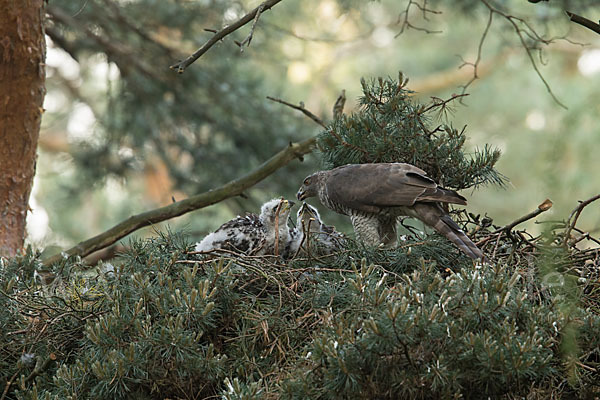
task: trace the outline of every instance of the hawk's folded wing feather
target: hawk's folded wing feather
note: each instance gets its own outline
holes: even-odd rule
[[[453,203],[458,204],[466,204],[466,200],[457,193],[451,190],[441,188],[420,169],[412,165],[400,163],[380,163],[378,164],[367,164],[349,165],[332,170],[326,183],[326,192],[332,201],[350,208],[368,212],[377,212],[382,207],[413,206],[416,201]]]

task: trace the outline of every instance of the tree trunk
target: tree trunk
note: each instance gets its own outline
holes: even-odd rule
[[[28,203],[35,171],[37,142],[40,128],[43,101],[45,93],[45,54],[46,50],[43,25],[44,15],[44,0],[0,0],[0,256],[13,256],[23,247]]]

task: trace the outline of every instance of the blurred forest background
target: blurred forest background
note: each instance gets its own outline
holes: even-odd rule
[[[408,86],[423,103],[432,97],[449,98],[473,78],[473,66],[489,19],[489,3],[503,12],[525,18],[540,35],[559,38],[530,54],[557,100],[548,91],[509,20],[495,13],[479,55],[478,78],[468,86],[463,104],[456,103],[448,120],[459,129],[466,125],[468,148],[475,149],[490,144],[504,152],[496,168],[511,180],[506,189],[491,186],[464,192],[471,212],[490,215],[497,224],[505,224],[533,210],[548,197],[555,205],[542,219],[565,220],[578,202],[598,193],[598,140],[600,136],[600,103],[598,97],[600,70],[600,35],[568,20],[565,9],[596,20],[600,14],[592,1],[530,3],[524,0],[424,2],[434,13],[425,13],[412,1],[385,0],[372,2],[324,0],[283,1],[260,16],[250,45],[242,53],[233,40],[243,41],[249,32],[251,23],[225,38],[179,75],[168,67],[189,55],[213,35],[209,32],[239,19],[261,1],[201,0],[126,0],[51,0],[48,5],[47,86],[37,168],[28,221],[29,242],[37,248],[65,248],[105,230],[129,216],[215,188],[256,167],[288,144],[317,135],[322,129],[299,112],[267,99],[268,95],[299,104],[327,121],[332,119],[332,107],[342,90],[346,90],[346,113],[352,112],[361,93],[360,77],[397,76],[400,70],[410,79]],[[166,222],[175,229],[184,229],[197,239],[238,213],[257,210],[263,201],[282,195],[291,200],[305,175],[322,168],[317,154],[310,154],[302,162],[294,161],[245,193],[247,198],[237,197]],[[600,230],[600,209],[588,206],[579,221],[581,229]],[[323,212],[325,221],[351,233],[348,222],[333,213]],[[540,226],[529,220],[527,229],[539,233]],[[525,43],[534,47],[540,45],[524,34]],[[153,230],[149,227],[135,234],[148,236]]]

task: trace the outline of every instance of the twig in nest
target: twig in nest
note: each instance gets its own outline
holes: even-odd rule
[[[590,235],[590,232],[586,232],[576,227],[573,227],[573,230],[581,234],[582,236],[576,240],[576,242],[571,244],[573,245],[585,239],[588,240],[592,241],[600,245],[600,240],[599,240],[595,238]]]
[[[567,222],[568,226],[567,230],[563,239],[563,246],[566,245],[571,232],[574,228],[581,213],[585,207],[596,200],[600,199],[600,193],[582,202],[580,202],[579,206],[574,209],[571,214]]]
[[[193,255],[206,255],[213,256],[222,257],[222,254],[230,255],[234,259],[241,259],[256,260],[260,262],[269,262],[270,259],[274,261],[269,263],[276,265],[281,265],[274,262],[275,260],[279,260],[279,256],[264,254],[266,255],[255,255],[251,254],[249,255],[239,251],[230,250],[226,249],[219,248],[206,251],[192,251],[186,252],[186,254]],[[176,263],[202,263],[202,260],[177,260]]]
[[[537,209],[531,212],[526,215],[521,217],[516,220],[493,232],[493,234],[498,233],[504,231],[508,233],[517,225],[521,223],[531,219],[544,212],[548,210],[552,207],[553,203],[550,199],[546,199],[544,202],[539,205]]]
[[[57,360],[57,356],[53,353],[49,353],[51,354],[45,359],[41,365],[35,367],[34,370],[30,374],[25,380],[25,382],[29,382],[33,380],[38,375],[43,372],[50,366],[51,362]]]
[[[280,201],[277,208],[275,218],[275,227],[276,225],[275,238],[274,253],[277,257],[279,254],[279,215],[281,208],[282,202]]]
[[[19,368],[7,382],[4,390],[0,399],[1,400],[5,399],[5,398],[8,393],[10,387],[15,379],[18,375],[20,371]]]
[[[500,235],[503,232],[510,235],[510,231],[517,225],[533,218],[545,211],[551,208],[553,204],[550,199],[546,199],[544,202],[539,205],[537,209],[496,230],[494,231],[486,237],[477,242],[476,245],[479,247],[485,244],[491,240],[497,235],[497,238],[494,251],[494,255],[496,250],[499,243]]]

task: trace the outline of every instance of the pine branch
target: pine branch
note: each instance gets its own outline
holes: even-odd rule
[[[487,146],[468,156],[463,149],[466,139],[465,132],[454,129],[448,120],[453,112],[451,102],[461,99],[467,94],[456,94],[447,99],[434,98],[426,104],[420,104],[411,97],[412,92],[406,88],[408,80],[400,73],[397,80],[379,78],[371,81],[361,80],[363,95],[360,99],[358,110],[348,115],[343,114],[333,120],[319,136],[317,144],[327,165],[333,167],[355,163],[390,162],[404,162],[412,164],[426,171],[432,179],[447,187],[459,190],[492,182],[501,186],[507,181],[494,167],[500,156],[500,152]],[[432,125],[433,120],[447,120],[445,124]]]
[[[293,160],[313,151],[317,137],[313,137],[298,143],[292,143],[287,147],[276,154],[253,171],[220,187],[198,195],[176,202],[172,204],[136,215],[131,217],[100,234],[80,243],[64,252],[69,256],[77,255],[83,257],[112,244],[140,228],[154,224],[215,204],[228,198],[240,195],[247,189],[253,186]],[[42,260],[45,265],[50,265],[61,260],[64,256],[60,253]]]
[[[184,60],[169,67],[174,70],[182,74],[186,68],[193,63],[205,53],[214,45],[223,38],[250,22],[255,21],[250,34],[244,41],[249,45],[250,43],[256,22],[261,13],[270,9],[282,0],[267,0],[234,23],[214,33],[213,37],[209,39],[206,43],[195,52]]]

